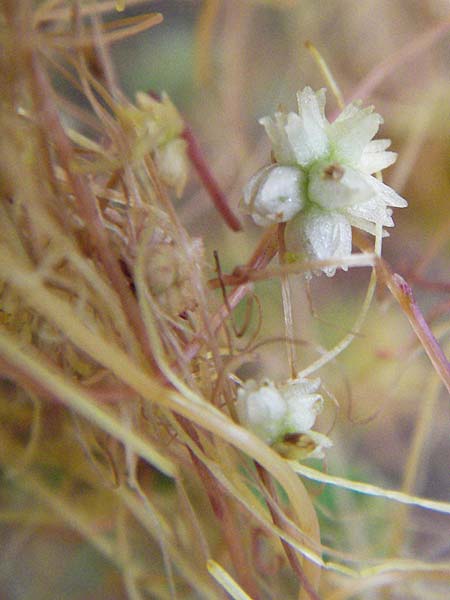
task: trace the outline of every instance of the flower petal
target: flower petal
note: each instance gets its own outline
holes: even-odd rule
[[[287,166],[270,165],[255,175],[245,187],[243,202],[256,224],[261,226],[288,221],[301,210],[304,204],[303,183],[304,176],[301,170],[295,167]]]
[[[361,218],[356,217],[346,212],[346,216],[351,226],[362,230],[370,234],[375,236],[377,233],[377,229],[374,223]],[[389,233],[383,230],[382,234],[382,238],[389,237]]]
[[[377,140],[373,140],[367,144],[362,153],[358,167],[363,173],[371,174],[383,170],[395,162],[397,158],[397,154],[394,152],[384,150],[389,147],[391,143],[389,139],[381,139]]]
[[[295,154],[291,146],[286,130],[287,121],[288,115],[284,113],[276,112],[274,118],[268,116],[264,117],[259,120],[259,123],[263,125],[272,144],[272,149],[274,157],[278,163],[288,165],[296,163],[296,159]]]
[[[306,436],[307,435],[315,446],[313,450],[307,454],[307,458],[316,458],[321,459],[325,457],[324,450],[329,448],[333,446],[332,441],[325,435],[321,433],[312,430],[307,432]]]
[[[189,167],[186,148],[187,146],[185,139],[175,138],[164,145],[157,148],[154,153],[155,164],[162,179],[167,185],[175,189],[177,197],[180,198],[185,187],[189,171]]]
[[[383,120],[379,114],[373,112],[373,107],[367,107],[361,110],[356,104],[352,104],[344,110],[341,114],[328,128],[328,133],[335,148],[338,160],[349,164],[353,166],[357,166],[361,158],[364,149],[377,132]]]
[[[338,164],[323,165],[323,164],[311,170],[310,174],[308,191],[311,200],[326,210],[334,210],[353,205],[360,202],[367,202],[374,194],[373,187],[369,184],[359,171],[348,167],[344,167]]]
[[[374,177],[366,174],[361,173],[361,176],[367,184],[373,191],[380,200],[384,201],[386,205],[402,208],[407,207],[408,204],[406,200],[399,195],[390,187],[385,184]]]
[[[328,212],[313,208],[309,210],[303,221],[303,237],[305,249],[311,259],[322,260],[345,257],[351,254],[351,244],[352,240],[351,227],[345,216],[338,213]],[[320,269],[329,276],[335,275],[336,267],[325,267]]]
[[[376,224],[380,224],[384,227],[394,227],[394,222],[391,216],[392,212],[378,196],[374,196],[371,200],[353,205],[345,209],[346,214],[349,214],[359,219],[365,220]]]
[[[291,379],[278,387],[286,403],[287,410],[283,423],[283,433],[299,433],[308,431],[313,426],[317,416],[321,412],[323,405],[323,399],[321,395],[315,392],[320,388],[320,379],[311,380],[303,379]]]
[[[316,420],[317,416],[321,411],[323,406],[323,397],[319,394],[297,395],[293,391],[286,399],[288,403],[288,414],[285,423],[285,431],[288,433],[305,432],[312,428]]]
[[[295,154],[297,163],[302,166],[307,166],[313,161],[323,157],[328,153],[329,146],[325,128],[327,122],[324,116],[324,103],[325,101],[324,90],[314,93],[311,88],[307,87],[298,95],[299,114],[291,113],[287,116],[287,124],[285,128],[291,146]]]
[[[260,384],[256,384],[253,380],[248,380],[244,386],[238,389],[236,408],[241,424],[248,427],[257,435],[268,443],[272,443],[279,435],[282,421],[286,414],[287,406],[285,400],[272,381],[266,380]]]
[[[323,129],[326,122],[325,114],[326,92],[325,88],[322,88],[316,92],[313,91],[311,87],[307,86],[301,91],[297,92],[298,113],[306,119],[319,123]]]

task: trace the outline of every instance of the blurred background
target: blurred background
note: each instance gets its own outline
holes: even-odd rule
[[[450,1],[446,0],[164,0],[128,3],[126,17],[150,11],[162,12],[163,24],[112,46],[111,54],[119,82],[131,100],[137,90],[167,92],[195,133],[213,173],[235,209],[248,178],[270,161],[269,142],[257,120],[281,107],[295,109],[295,92],[307,85],[315,89],[328,86],[304,42],[311,41],[323,56],[345,98],[361,97],[385,118],[379,136],[390,138],[399,160],[384,173],[384,180],[409,201],[409,208],[394,213],[396,227],[384,242],[383,257],[410,282],[424,315],[444,350],[449,353],[450,267],[450,52],[449,35]],[[381,284],[363,331],[346,352],[320,374],[339,410],[330,403],[322,418],[321,430],[328,433],[335,444],[328,457],[328,470],[342,476],[439,500],[450,500],[450,400],[400,308]],[[441,562],[450,560],[449,516],[354,495],[337,489],[312,486],[321,522],[323,543],[368,557],[401,556]],[[18,532],[2,526],[10,542],[0,568],[0,598],[21,600],[43,598],[112,599],[125,597],[112,567],[94,549],[69,533],[36,537],[32,524]],[[318,348],[329,348],[351,329],[369,283],[370,269],[354,269],[331,278],[315,278],[311,285],[312,312],[302,277],[293,277],[295,334],[299,341],[299,369],[315,359]],[[224,273],[248,260],[263,232],[246,217],[243,232],[233,233],[225,227],[194,174],[176,208],[190,234],[204,238],[207,263],[213,275],[213,249],[218,251]],[[262,305],[261,340],[284,335],[279,282],[273,279],[255,286]],[[262,345],[257,363],[245,365],[240,376],[283,378],[289,376],[283,343]],[[412,582],[406,595],[382,597],[403,598],[448,597],[445,580],[431,589]],[[327,107],[329,116],[337,111],[337,102],[329,89]],[[356,592],[353,598],[382,598],[373,591]]]

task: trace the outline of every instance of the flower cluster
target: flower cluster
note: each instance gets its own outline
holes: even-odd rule
[[[236,408],[240,422],[266,442],[278,449],[284,448],[283,454],[290,454],[285,450],[290,445],[296,448],[296,457],[301,444],[301,457],[323,457],[323,449],[331,446],[330,440],[322,434],[311,430],[323,406],[323,398],[318,392],[321,380],[291,379],[282,384],[274,384],[270,379],[265,379],[259,385],[253,380],[248,380],[238,391]]]
[[[259,171],[246,186],[243,200],[245,209],[259,226],[288,222],[286,233],[288,251],[296,252],[299,247],[310,260],[331,260],[350,256],[352,240],[351,227],[354,226],[375,235],[377,227],[390,227],[394,226],[391,207],[406,207],[406,201],[390,188],[371,175],[395,163],[396,154],[387,150],[391,140],[372,140],[382,122],[381,116],[373,112],[373,107],[361,108],[360,103],[354,102],[347,106],[334,122],[330,123],[325,116],[325,89],[315,92],[308,87],[298,94],[298,113],[277,112],[274,117],[265,117],[260,120],[270,138],[275,162]],[[330,276],[335,273],[335,267],[329,266],[320,269]]]
[[[163,93],[160,101],[143,92],[136,92],[136,106],[130,105],[117,107],[116,112],[125,128],[133,131],[135,138],[133,152],[135,158],[140,159],[147,153],[152,153],[158,173],[165,184],[175,189],[177,196],[181,196],[186,183],[188,172],[187,143],[182,137],[184,127],[183,119],[167,95]]]

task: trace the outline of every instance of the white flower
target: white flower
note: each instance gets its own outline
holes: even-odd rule
[[[240,422],[268,444],[289,444],[289,436],[305,437],[310,441],[307,452],[303,452],[302,457],[309,456],[320,456],[323,448],[329,447],[332,443],[322,434],[311,431],[317,416],[321,412],[323,405],[323,398],[318,392],[321,380],[291,379],[284,383],[276,385],[270,379],[265,379],[259,384],[252,380],[248,380],[238,391],[236,408]]]
[[[258,225],[266,225],[277,222],[289,222],[287,229],[287,246],[289,251],[298,242],[310,260],[326,260],[348,256],[351,252],[351,227],[354,226],[374,235],[377,226],[390,227],[394,226],[391,207],[406,207],[406,201],[372,175],[395,162],[396,154],[387,150],[390,140],[372,140],[382,122],[381,116],[373,112],[373,107],[361,108],[359,101],[348,105],[332,124],[325,118],[325,89],[315,92],[307,86],[303,91],[298,93],[298,113],[276,113],[274,117],[265,117],[260,120],[272,143],[273,155],[276,163],[259,171],[245,188],[243,202],[246,210]],[[335,267],[324,267],[323,271],[329,275],[334,275]]]
[[[141,92],[136,93],[136,106],[129,104],[116,107],[116,113],[125,130],[134,135],[131,159],[140,161],[148,153],[152,153],[158,173],[165,184],[174,189],[177,197],[181,196],[187,180],[189,169],[189,164],[187,152],[187,142],[181,137],[185,126],[181,116],[167,94],[163,93],[160,100],[153,98],[148,94]]]

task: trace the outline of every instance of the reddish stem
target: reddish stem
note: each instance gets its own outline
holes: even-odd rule
[[[37,56],[32,55],[31,60],[35,88],[36,104],[40,114],[42,127],[47,129],[57,150],[58,156],[77,201],[76,207],[84,223],[89,236],[90,242],[94,247],[112,287],[119,297],[125,315],[142,347],[143,351],[154,371],[158,374],[158,369],[153,357],[152,352],[140,314],[138,304],[130,289],[129,283],[122,270],[118,259],[110,245],[109,237],[102,220],[93,194],[87,179],[74,172],[73,168],[74,150],[65,132],[53,101],[53,91],[47,77],[42,68]]]
[[[214,513],[221,526],[223,536],[229,551],[230,558],[240,582],[243,587],[254,600],[259,600],[260,596],[256,583],[252,575],[252,571],[248,555],[240,538],[241,532],[237,526],[236,516],[233,512],[228,498],[221,487],[205,465],[201,461],[191,449],[188,449],[192,461],[202,482]],[[199,448],[204,451],[196,430],[189,421],[182,417],[177,415],[176,417],[181,426]]]
[[[218,312],[212,317],[211,324],[211,331],[217,332],[226,318],[230,316],[230,310],[233,310],[239,303],[252,289],[253,285],[245,275],[246,270],[261,269],[267,266],[278,251],[277,224],[267,230],[251,258],[245,266],[239,269],[238,280],[240,284],[235,288],[231,294],[227,296],[228,302],[222,306]],[[192,360],[199,350],[205,337],[200,334],[185,348],[184,352],[187,360]]]
[[[403,310],[429,358],[444,384],[450,393],[450,364],[427,323],[414,297],[413,292],[409,284],[397,273],[392,273],[387,264],[383,259],[379,259],[378,264],[378,269],[386,285]]]
[[[287,558],[302,587],[311,600],[321,600],[311,583],[306,576],[295,551],[286,541],[280,538],[281,543]],[[264,486],[267,490],[274,501],[276,501],[277,493],[272,481],[270,475],[262,466],[255,462],[258,474]],[[268,507],[274,524],[282,529],[286,529],[280,517],[270,502],[266,502]]]
[[[188,156],[198,175],[209,195],[214,205],[229,227],[234,231],[238,231],[242,230],[242,226],[238,218],[234,213],[229,205],[226,197],[219,187],[217,182],[211,172],[197,140],[189,126],[186,124],[182,136],[188,144]]]
[[[217,182],[211,172],[196,137],[189,125],[185,121],[183,131],[181,135],[187,144],[187,150],[189,158],[217,210],[222,216],[229,227],[234,231],[238,231],[242,230],[242,226],[238,218],[234,213],[228,203],[226,196],[221,190]],[[159,102],[161,101],[160,95],[152,90],[148,90],[148,95]]]

